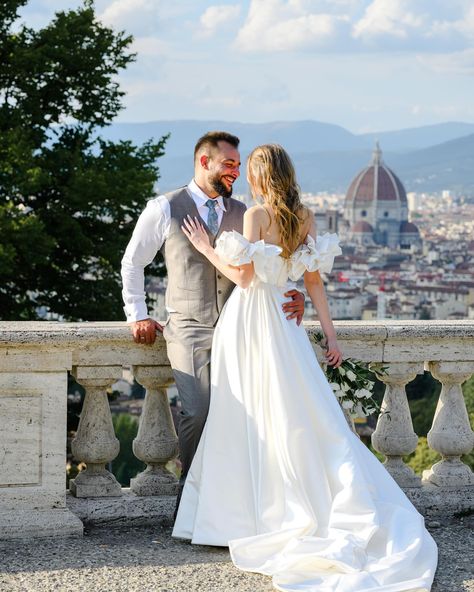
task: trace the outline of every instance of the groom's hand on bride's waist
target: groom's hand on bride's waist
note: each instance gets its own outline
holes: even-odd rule
[[[288,315],[287,318],[289,320],[296,318],[297,326],[301,324],[303,318],[305,305],[305,295],[294,288],[283,295],[292,299],[282,304],[282,308],[284,313]]]
[[[156,321],[150,318],[141,320],[130,323],[131,330],[133,335],[133,338],[136,343],[147,344],[154,344],[156,337],[156,331],[163,332],[163,327]]]

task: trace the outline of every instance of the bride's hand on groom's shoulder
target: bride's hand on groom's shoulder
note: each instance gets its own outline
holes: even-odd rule
[[[150,318],[141,320],[130,323],[130,327],[132,332],[133,338],[136,343],[145,344],[149,345],[154,343],[156,338],[156,331],[163,332],[163,327],[156,321]]]
[[[342,353],[340,349],[336,338],[332,338],[326,340],[327,347],[325,352],[326,362],[330,365],[336,368],[340,366],[342,362]]]
[[[210,247],[210,242],[209,237],[203,226],[199,220],[188,215],[188,216],[183,219],[183,224],[181,228],[183,232],[198,251],[204,254],[206,250]]]

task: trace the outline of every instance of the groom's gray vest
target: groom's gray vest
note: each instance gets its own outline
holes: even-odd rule
[[[164,195],[169,201],[171,219],[169,233],[161,250],[164,257],[168,275],[168,282],[165,301],[167,307],[188,318],[210,326],[215,324],[224,305],[235,285],[223,275],[200,253],[192,245],[181,229],[184,217],[189,214],[200,219],[197,206],[185,187]],[[235,230],[242,233],[243,229],[243,217],[246,207],[243,203],[231,198],[224,198],[225,210],[218,233],[214,238],[203,221],[213,245],[223,231]]]

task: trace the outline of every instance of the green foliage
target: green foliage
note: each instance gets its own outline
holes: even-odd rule
[[[429,448],[426,437],[422,436],[419,439],[416,450],[412,453],[404,457],[404,461],[421,477],[423,470],[430,468],[435,463],[441,460],[441,455]]]
[[[462,387],[467,410],[470,417],[471,423],[474,427],[473,421],[474,423],[474,376],[473,376],[464,383]]]
[[[474,376],[473,376],[463,384],[463,392],[465,401],[468,414],[470,420],[471,428],[474,429]],[[474,449],[471,452],[460,458],[465,462],[474,470]]]
[[[67,320],[114,320],[123,318],[120,281],[120,261],[137,217],[150,197],[159,174],[156,160],[163,154],[166,137],[137,147],[128,142],[103,141],[97,134],[97,128],[109,124],[121,108],[122,93],[116,81],[117,74],[136,58],[129,50],[132,38],[106,27],[97,20],[90,2],[75,10],[58,12],[50,25],[37,31],[21,26],[12,31],[18,9],[26,2],[18,0],[3,3],[0,9],[0,86],[0,229],[2,240],[0,247],[0,315],[5,320],[37,318],[39,307]],[[162,269],[158,263],[150,269],[156,274]]]
[[[406,390],[408,399],[415,433],[419,436],[426,436],[431,427],[435,411],[441,388],[440,384],[429,372],[425,372],[416,376],[414,380],[407,385]]]
[[[116,436],[120,443],[120,450],[119,455],[112,461],[112,471],[115,476],[122,486],[128,487],[132,478],[145,469],[144,463],[137,459],[134,455],[132,449],[132,443],[137,434],[138,428],[138,423],[135,418],[126,413],[121,413],[113,416],[113,422]]]

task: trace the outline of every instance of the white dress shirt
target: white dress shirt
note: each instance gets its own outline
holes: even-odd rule
[[[121,270],[123,286],[122,294],[125,305],[124,309],[128,323],[145,319],[149,317],[145,301],[144,276],[144,268],[151,263],[168,236],[170,225],[170,204],[164,194],[148,201],[146,207],[140,216],[135,227],[133,234],[123,257]],[[198,212],[202,219],[207,222],[209,209],[205,204],[209,197],[201,190],[193,179],[186,188],[196,205]],[[217,202],[216,209],[219,227],[225,210],[224,199],[220,196],[216,198]],[[173,311],[169,308],[168,313]]]

